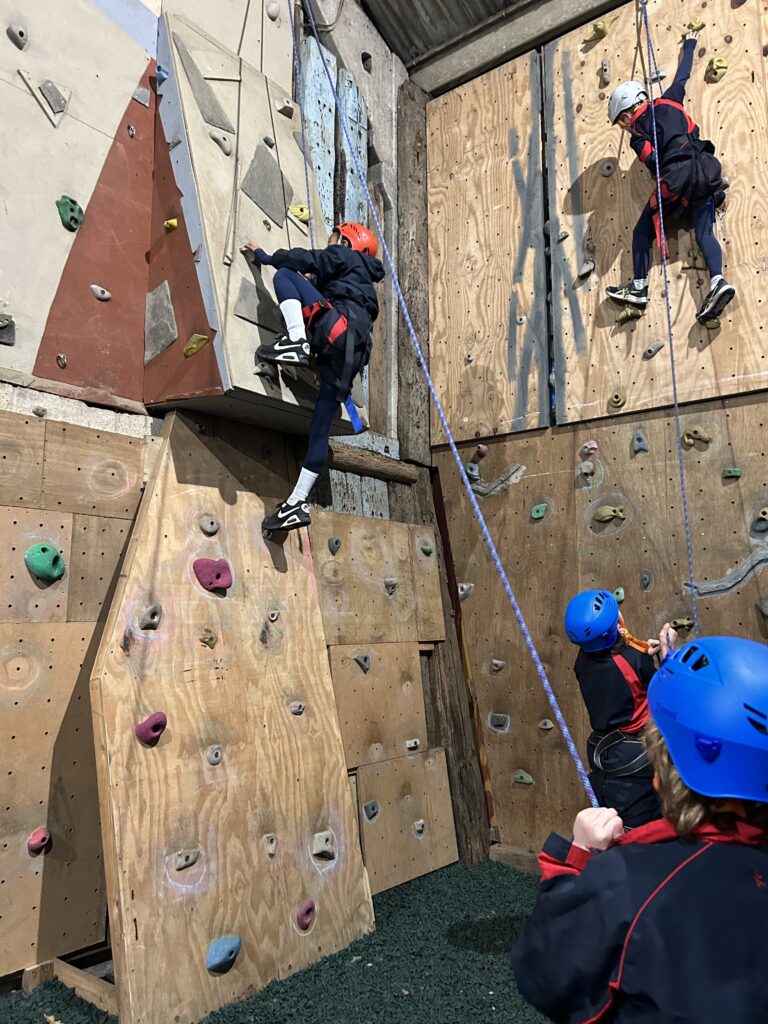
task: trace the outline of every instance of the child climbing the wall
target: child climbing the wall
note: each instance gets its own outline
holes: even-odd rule
[[[621,817],[611,808],[586,809],[575,818],[572,841],[550,834],[539,860],[542,878],[537,904],[513,953],[513,969],[521,995],[555,1022],[610,1021],[614,1024],[717,1024],[768,1021],[768,973],[765,969],[764,938],[768,924],[768,647],[742,638],[710,637],[690,641],[664,659],[647,693],[652,717],[646,740],[664,817],[625,834]]]
[[[354,378],[369,361],[371,342],[371,327],[379,312],[374,284],[384,278],[384,267],[376,257],[378,246],[375,236],[363,224],[348,222],[335,226],[326,249],[281,249],[270,255],[253,245],[245,246],[244,254],[258,264],[276,267],[274,286],[287,334],[258,348],[257,357],[266,362],[294,366],[308,366],[311,354],[316,357],[320,388],[310,428],[308,447],[299,478],[292,492],[262,524],[265,531],[286,531],[309,525],[311,521],[307,501],[311,490],[327,459],[331,425],[342,403],[348,400]]]
[[[642,733],[648,721],[647,689],[656,667],[653,657],[644,651],[626,642],[624,631],[620,631],[619,606],[613,594],[603,590],[586,590],[572,598],[565,613],[565,629],[569,639],[580,647],[574,669],[589,717],[592,730],[587,747],[591,783],[600,804],[617,810],[627,828],[634,828],[659,817],[660,807],[653,785],[653,774],[642,739]]]
[[[636,81],[623,82],[612,93],[609,100],[609,120],[629,133],[631,147],[653,176],[660,175],[665,227],[686,212],[691,213],[697,241],[710,275],[710,290],[696,315],[698,321],[705,322],[716,319],[735,296],[735,289],[722,276],[722,251],[713,231],[715,211],[725,200],[722,169],[712,143],[699,137],[699,128],[683,107],[686,85],[691,73],[698,32],[693,30],[685,37],[682,56],[673,82],[660,98],[653,101],[659,152],[654,148],[653,115],[645,85]],[[630,305],[644,309],[648,303],[648,277],[651,247],[655,236],[661,251],[661,239],[657,192],[656,187],[641,214],[633,233],[632,250],[634,279],[624,285],[607,287],[606,292],[610,299],[622,305]]]

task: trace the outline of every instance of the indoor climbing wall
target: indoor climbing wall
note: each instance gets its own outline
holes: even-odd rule
[[[370,893],[362,862],[326,652],[311,555],[305,531],[266,541],[260,528],[265,512],[286,489],[295,469],[280,438],[235,424],[172,414],[147,490],[99,651],[91,687],[115,970],[121,1024],[198,1020],[212,1010],[343,947],[374,927]]]
[[[610,91],[624,79],[648,80],[645,34],[638,6],[627,4],[593,27],[582,27],[547,46],[544,55],[546,160],[549,188],[555,391],[558,423],[658,407],[673,402],[664,286],[657,245],[653,247],[648,309],[642,317],[621,322],[622,308],[605,297],[605,286],[623,284],[632,277],[632,228],[655,186],[653,178],[634,156],[627,133],[608,125],[607,106]],[[716,0],[690,5],[651,0],[648,10],[663,90],[671,84],[681,52],[681,39],[692,17],[704,21],[685,104],[705,138],[712,140],[730,183],[726,205],[717,213],[715,230],[724,251],[724,277],[737,288],[737,299],[727,308],[717,329],[707,330],[694,317],[709,289],[709,277],[689,222],[669,220],[669,286],[680,402],[756,390],[767,386],[765,276],[768,272],[763,243],[768,223],[768,200],[763,185],[768,175],[768,112],[764,48],[768,38],[761,30],[761,3]],[[726,74],[718,81],[708,80],[711,61],[726,61]]]
[[[427,104],[430,310],[430,369],[453,433],[461,440],[542,426],[549,418],[545,263],[542,255],[546,245],[541,158],[541,97],[539,57],[530,52]],[[432,410],[432,443],[445,442],[439,420]]]
[[[551,432],[533,433],[491,443],[481,466],[480,487],[514,463],[521,474],[505,493],[481,498],[481,504],[536,646],[583,756],[588,725],[572,668],[577,651],[565,638],[562,622],[567,601],[577,590],[595,586],[615,591],[630,631],[643,639],[656,635],[665,621],[676,622],[682,640],[692,636],[690,591],[673,417],[667,409]],[[481,539],[449,452],[435,456],[442,478],[459,589],[463,631],[481,715],[501,842],[536,850],[551,829],[563,831],[584,802],[584,794],[500,582]],[[768,480],[764,472],[766,421],[763,404],[750,395],[727,400],[700,404],[683,409],[684,457],[701,633],[735,634],[768,640],[768,578],[761,572],[768,560]],[[467,460],[475,449],[467,445],[462,453]]]
[[[371,889],[374,894],[456,861],[458,857],[445,752],[429,746],[419,653],[446,639],[434,531],[424,527],[326,512],[313,514],[312,539],[322,613],[347,769],[353,774],[358,807],[360,838]]]
[[[88,682],[104,619],[141,494],[144,475],[144,440],[3,412],[0,416],[0,576],[3,581],[3,599],[0,603],[0,717],[4,728],[0,751],[0,769],[4,782],[0,823],[0,977],[104,940],[106,903]]]

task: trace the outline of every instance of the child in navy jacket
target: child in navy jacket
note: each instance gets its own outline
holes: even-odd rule
[[[669,226],[672,219],[689,211],[692,217],[697,241],[710,273],[710,290],[695,317],[702,322],[716,319],[735,295],[735,290],[722,276],[722,251],[713,231],[715,210],[724,200],[724,182],[720,163],[715,156],[713,143],[699,138],[699,128],[684,109],[685,87],[691,73],[698,32],[691,32],[684,41],[682,57],[674,80],[662,96],[653,102],[657,133],[658,154],[655,149],[651,106],[644,84],[634,81],[622,83],[612,93],[609,103],[609,120],[630,134],[630,146],[655,178],[660,175],[665,225]],[[609,298],[623,305],[630,304],[644,309],[648,302],[648,273],[654,235],[662,249],[657,192],[655,188],[634,229],[632,249],[634,279],[624,286],[606,288]]]
[[[648,689],[653,721],[646,741],[665,817],[625,834],[620,817],[610,808],[589,809],[576,816],[572,842],[551,834],[539,859],[543,879],[537,904],[512,955],[515,975],[521,994],[555,1023],[576,1024],[601,1021],[622,1024],[755,1024],[768,1020],[768,974],[764,949],[768,922],[768,648],[750,640],[712,636],[690,642],[664,660]]]

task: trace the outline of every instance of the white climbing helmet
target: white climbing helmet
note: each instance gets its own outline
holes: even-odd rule
[[[622,112],[631,108],[643,99],[647,99],[648,95],[645,85],[637,81],[628,81],[621,84],[614,89],[609,99],[608,114],[610,123],[615,124],[617,119]]]

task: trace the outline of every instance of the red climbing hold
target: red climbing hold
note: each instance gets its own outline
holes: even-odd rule
[[[205,590],[209,591],[226,590],[231,587],[233,582],[231,569],[226,559],[220,559],[198,558],[193,564],[193,570],[198,581]]]
[[[151,747],[156,745],[165,730],[167,726],[167,716],[162,712],[155,712],[142,722],[137,724],[134,731],[137,738],[143,745]]]
[[[297,924],[300,930],[307,931],[311,926],[314,920],[316,911],[315,903],[311,900],[306,900],[299,908],[296,915]]]
[[[40,827],[33,832],[27,839],[27,850],[30,856],[38,856],[48,850],[52,842],[52,838],[48,829],[44,827]]]

